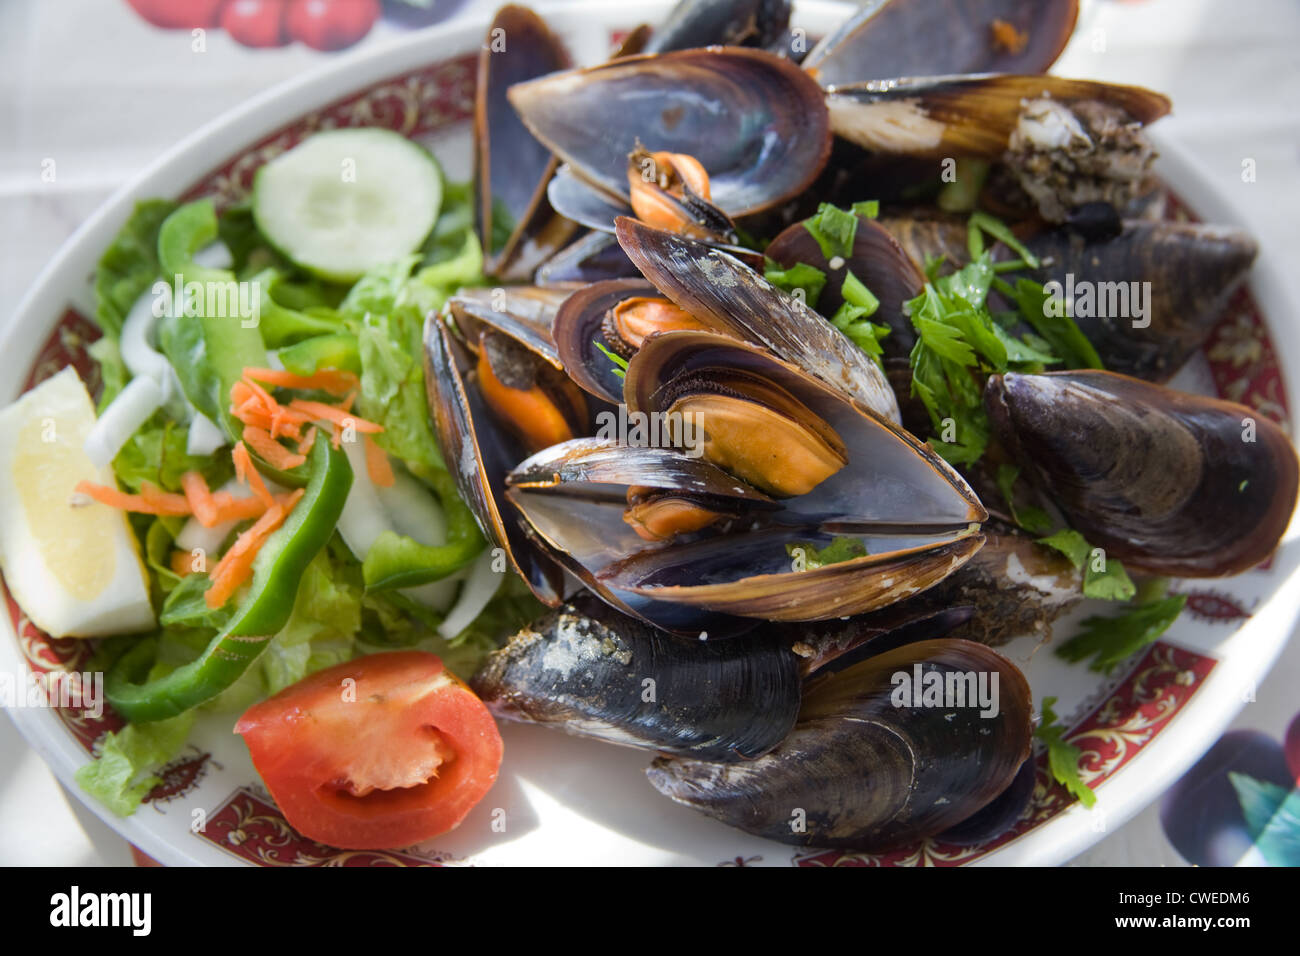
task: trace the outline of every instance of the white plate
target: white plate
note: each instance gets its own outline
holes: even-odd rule
[[[1300,524],[1294,521],[1270,569],[1187,588],[1205,613],[1244,608],[1249,618],[1199,618],[1186,612],[1167,636],[1126,672],[1106,682],[1081,666],[1069,666],[1024,638],[1003,650],[1026,670],[1038,703],[1046,694],[1060,697],[1057,707],[1090,760],[1099,798],[1096,810],[1069,805],[1041,772],[1032,814],[1000,849],[969,851],[929,844],[881,857],[802,850],[746,836],[671,803],[654,792],[642,775],[648,755],[532,727],[503,725],[507,754],[498,785],[457,831],[407,853],[344,853],[307,842],[289,830],[265,796],[229,715],[204,717],[195,733],[194,758],[171,774],[176,793],[120,820],[90,799],[88,807],[148,855],[166,864],[229,864],[254,861],[273,865],[406,863],[467,861],[482,864],[576,863],[651,864],[1060,863],[1131,817],[1173,782],[1226,728],[1278,655],[1300,612]],[[452,62],[477,50],[487,22],[480,18],[417,33],[393,47],[359,52],[256,98],[189,137],[112,197],[71,239],[43,272],[0,338],[0,401],[14,398],[46,339],[68,306],[93,315],[89,283],[97,260],[140,197],[184,195],[226,160],[248,154],[262,161],[280,147],[276,133],[319,110],[394,78],[419,73],[427,84],[396,82],[383,102],[408,118],[433,107],[461,114],[472,73]],[[540,9],[583,63],[601,59],[613,31],[661,19],[667,2],[616,2]],[[14,707],[9,711],[25,737],[71,791],[80,794],[72,775],[86,761],[85,724],[49,709]],[[1281,319],[1300,312],[1266,248],[1252,272],[1251,291],[1262,315],[1280,319],[1268,331],[1291,381],[1300,378],[1300,327]],[[1229,203],[1156,128],[1161,176],[1206,222],[1237,223]],[[419,138],[435,150],[453,177],[468,175],[469,125],[463,121]],[[8,615],[0,615],[0,668],[19,676],[48,649],[39,639],[16,640]],[[799,3],[795,21],[816,37],[839,23],[847,9],[837,3]],[[1177,382],[1193,390],[1213,391],[1208,362],[1198,356]],[[1062,621],[1057,634],[1070,634],[1071,621]],[[1281,404],[1292,406],[1296,393],[1287,391]]]

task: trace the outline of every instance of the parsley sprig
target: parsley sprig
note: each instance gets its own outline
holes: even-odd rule
[[[1080,749],[1064,739],[1065,727],[1059,721],[1052,707],[1057,701],[1057,697],[1045,697],[1042,702],[1042,720],[1033,733],[1047,748],[1049,768],[1054,778],[1082,802],[1085,807],[1091,808],[1096,802],[1096,794],[1083,780],[1078,766],[1082,755]]]

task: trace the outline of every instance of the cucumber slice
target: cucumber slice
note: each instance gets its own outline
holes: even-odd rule
[[[265,165],[257,173],[253,189],[252,213],[259,229],[282,254],[311,273],[332,281],[352,282],[373,267],[397,260],[419,248],[433,227],[442,202],[442,173],[428,151],[393,131],[370,128],[321,131]]]

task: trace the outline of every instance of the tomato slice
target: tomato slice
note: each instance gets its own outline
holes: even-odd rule
[[[244,736],[255,766],[289,823],[302,835],[329,845],[347,849],[395,849],[412,845],[456,827],[495,783],[504,746],[495,723],[485,705],[430,652],[406,651],[365,656],[316,673],[251,707],[236,724],[235,732]]]

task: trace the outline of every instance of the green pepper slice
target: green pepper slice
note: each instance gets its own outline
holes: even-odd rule
[[[212,698],[234,683],[290,618],[300,580],[308,564],[332,536],[352,482],[352,472],[345,454],[324,440],[314,444],[308,461],[309,479],[303,495],[282,526],[267,539],[256,559],[250,590],[227,625],[215,635],[199,658],[162,678],[142,683],[154,659],[154,641],[144,641],[125,654],[106,675],[105,695],[117,713],[132,723],[169,719]]]
[[[431,470],[422,475],[433,485],[442,505],[447,524],[447,542],[439,546],[428,546],[392,531],[385,531],[376,538],[363,560],[363,578],[367,589],[372,591],[415,586],[442,579],[464,567],[484,549],[485,541],[470,510],[458,496],[451,476],[443,469]]]

